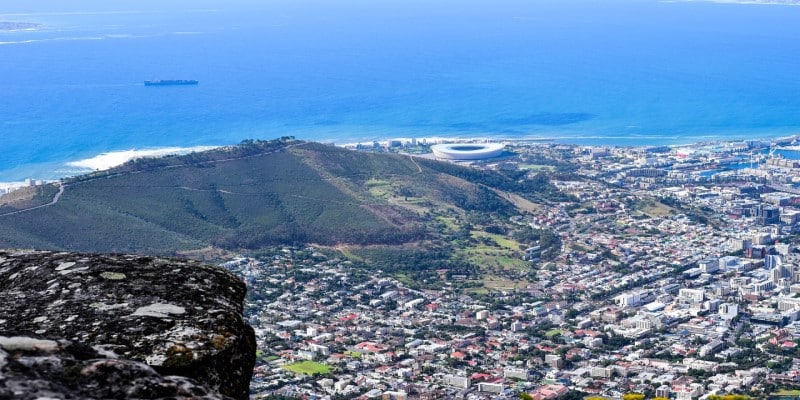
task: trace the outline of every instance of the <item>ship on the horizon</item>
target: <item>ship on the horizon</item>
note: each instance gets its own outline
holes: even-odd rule
[[[160,86],[181,85],[197,85],[199,82],[196,80],[162,80],[148,80],[144,81],[144,86]]]

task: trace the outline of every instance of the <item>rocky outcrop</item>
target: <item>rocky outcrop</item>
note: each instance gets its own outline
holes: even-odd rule
[[[0,398],[50,397],[55,398],[220,398],[220,395],[243,399],[248,397],[248,387],[255,359],[255,341],[253,331],[242,319],[242,303],[247,289],[239,279],[223,270],[192,261],[125,255],[96,255],[44,252],[0,252]]]
[[[111,353],[63,340],[59,341],[36,339],[28,337],[0,337],[0,400],[71,399],[123,399],[127,398],[150,399],[182,398],[187,399],[230,399],[191,379],[179,376],[163,376],[144,363],[119,359]]]

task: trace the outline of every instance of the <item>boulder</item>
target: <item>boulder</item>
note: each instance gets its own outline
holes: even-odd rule
[[[42,383],[35,390],[48,390],[74,398],[141,398],[186,397],[214,398],[222,396],[244,399],[249,397],[249,384],[255,360],[255,337],[252,329],[241,316],[246,288],[241,280],[224,270],[194,261],[131,255],[104,255],[27,251],[0,251],[0,371],[0,396],[26,390],[18,385],[25,369],[28,381]],[[115,384],[116,392],[62,392],[73,386],[85,391],[102,384],[103,378]],[[66,385],[69,376],[98,384]]]

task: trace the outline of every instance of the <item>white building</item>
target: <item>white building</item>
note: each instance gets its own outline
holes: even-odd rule
[[[639,305],[641,301],[640,293],[624,293],[615,297],[614,301],[617,306],[625,308],[626,307],[634,307]]]
[[[709,258],[698,262],[698,266],[703,273],[711,273],[716,272],[720,269],[719,264],[719,259]]]
[[[704,291],[700,289],[689,289],[683,288],[679,290],[678,299],[685,302],[694,303],[701,303],[704,299]]]
[[[445,379],[446,385],[458,388],[467,389],[471,386],[471,380],[469,377],[465,376],[448,375]]]
[[[478,384],[478,391],[481,392],[488,393],[499,394],[503,393],[504,389],[504,385],[499,383],[488,383],[484,382]]]
[[[506,367],[504,370],[504,378],[515,378],[524,380],[528,380],[530,378],[530,374],[528,369],[520,368]]]

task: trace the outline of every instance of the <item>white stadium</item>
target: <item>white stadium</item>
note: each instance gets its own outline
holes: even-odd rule
[[[430,147],[435,157],[443,159],[458,160],[477,160],[498,157],[503,153],[505,145],[498,143],[486,143],[482,144],[464,143],[453,143],[449,144],[437,144]]]

